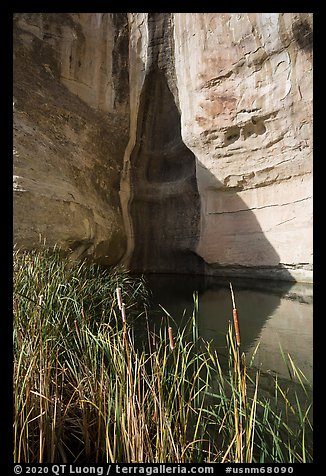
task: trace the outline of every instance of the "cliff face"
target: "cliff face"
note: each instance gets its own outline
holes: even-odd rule
[[[39,232],[48,239],[111,264],[122,260],[134,270],[249,275],[256,273],[263,276],[310,281],[312,270],[312,16],[308,14],[264,14],[153,13],[149,14],[19,14],[15,21],[14,115],[16,176],[15,237],[22,246],[36,246]]]
[[[126,240],[119,200],[119,187],[124,151],[128,141],[129,123],[128,38],[127,15],[96,14],[17,14],[14,21],[14,238],[20,248],[38,247],[40,234],[51,245],[58,243],[64,248],[73,250],[76,257],[90,255],[105,264],[117,263],[124,253]]]
[[[130,196],[127,213],[130,217],[130,247],[128,260],[134,270],[157,271],[199,272],[201,261],[195,252],[199,235],[200,201],[196,178],[196,158],[190,149],[184,144],[181,134],[181,114],[177,106],[178,98],[174,61],[173,16],[166,14],[148,14],[146,21],[146,40],[141,47],[145,61],[142,66],[145,71],[143,82],[138,94],[131,106],[134,110],[135,122],[131,125],[134,129],[134,144],[125,162],[130,190]]]
[[[184,141],[197,157],[197,180],[201,203],[201,229],[197,252],[214,269],[217,265],[265,268],[272,267],[271,271],[281,270],[285,277],[288,271],[300,280],[310,274],[312,259],[312,126],[312,17],[308,14],[185,14],[175,15],[175,51],[180,107],[182,111],[182,134]]]

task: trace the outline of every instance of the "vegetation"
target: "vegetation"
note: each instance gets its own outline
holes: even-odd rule
[[[57,463],[110,462],[312,462],[309,390],[302,372],[297,369],[289,356],[284,356],[294,382],[290,389],[273,378],[273,393],[267,393],[259,386],[264,376],[242,357],[230,323],[227,339],[229,352],[228,363],[223,370],[217,351],[198,336],[197,324],[198,302],[195,294],[193,314],[187,323],[178,329],[170,316],[165,312],[161,327],[156,333],[152,332],[146,304],[148,296],[143,280],[132,278],[123,269],[103,270],[96,266],[70,262],[58,250],[24,253],[14,252],[14,462],[53,462]],[[146,339],[139,339],[134,330],[140,319],[146,329]],[[118,286],[121,290],[124,309],[116,292]]]

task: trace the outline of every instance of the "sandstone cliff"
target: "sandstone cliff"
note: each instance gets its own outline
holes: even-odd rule
[[[119,185],[125,147],[128,141],[129,125],[128,44],[127,15],[93,14],[56,14],[16,14],[14,22],[14,238],[20,248],[31,248],[39,245],[39,236],[46,239],[48,245],[58,244],[64,248],[73,250],[76,257],[90,255],[105,264],[116,264],[124,254],[126,238],[121,214],[119,196]]]
[[[201,203],[201,228],[197,251],[209,265],[256,267],[266,271],[266,275],[279,270],[282,275],[293,274],[298,280],[309,278],[312,260],[312,100],[312,45],[311,16],[307,14],[259,14],[181,14],[175,16],[176,67],[178,83],[184,85],[179,90],[183,139],[197,157],[197,180]]]
[[[122,261],[135,270],[251,275],[310,281],[312,271],[312,14],[249,14],[185,13],[85,14],[17,14],[14,27],[14,74],[15,240],[23,247],[36,247],[40,232],[51,243],[57,242],[109,264]]]

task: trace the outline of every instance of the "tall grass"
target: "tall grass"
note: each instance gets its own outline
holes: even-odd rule
[[[263,392],[260,387],[262,375],[241,355],[230,323],[227,339],[229,354],[228,365],[223,369],[217,351],[198,336],[198,299],[194,295],[194,311],[186,325],[178,328],[166,311],[162,311],[162,325],[156,333],[152,331],[146,305],[147,293],[143,280],[132,278],[122,269],[104,271],[95,266],[89,267],[82,263],[69,263],[57,250],[14,254],[14,462],[152,462],[312,462],[310,407],[307,385],[302,374],[288,356],[284,357],[295,380],[294,391],[273,379],[273,394]],[[136,316],[147,329],[146,338],[140,342],[134,332]],[[306,396],[307,404],[299,393],[299,389]]]

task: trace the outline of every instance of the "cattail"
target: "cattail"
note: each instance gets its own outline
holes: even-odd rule
[[[232,300],[233,308],[233,319],[235,332],[236,338],[236,342],[239,349],[240,347],[240,330],[239,326],[238,315],[235,303],[234,295],[232,285],[230,282],[230,287]]]
[[[123,302],[121,305],[121,312],[122,320],[125,325],[126,322],[125,308],[125,304]]]
[[[124,324],[126,323],[125,306],[125,305],[122,300],[121,288],[117,286],[116,291],[117,298],[119,310],[121,311],[122,320]]]
[[[78,325],[76,320],[74,320],[75,329],[79,339],[80,339],[80,335]]]
[[[172,327],[169,327],[168,330],[170,345],[171,350],[173,350],[175,347],[173,336]]]
[[[233,310],[233,318],[235,331],[236,339],[237,346],[240,347],[240,331],[239,327],[238,316],[237,310],[235,307]]]
[[[116,288],[116,292],[118,304],[119,309],[122,310],[122,304],[123,306],[122,300],[121,289],[122,288],[118,287]]]

